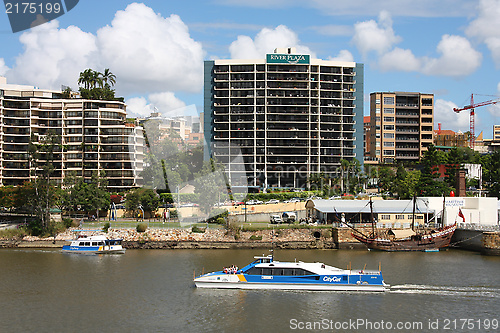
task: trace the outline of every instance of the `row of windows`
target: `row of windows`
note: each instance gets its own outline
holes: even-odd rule
[[[387,215],[383,214],[385,215],[380,215],[380,220],[391,220],[390,215]],[[401,214],[397,215],[396,214],[395,218],[401,220],[401,219],[405,219],[405,215]],[[415,219],[419,219],[419,220],[423,219],[423,215],[415,215]],[[407,215],[407,219],[411,220],[414,217],[411,215]]]
[[[298,276],[309,275],[313,275],[315,274],[311,272],[301,268],[260,268],[254,267],[252,268],[246,272],[246,274],[255,275],[266,275],[287,276]]]

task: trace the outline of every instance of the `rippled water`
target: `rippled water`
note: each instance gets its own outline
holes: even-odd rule
[[[436,253],[389,253],[358,250],[284,250],[276,251],[275,256],[278,260],[320,261],[341,268],[345,267],[375,269],[381,264],[385,281],[393,287],[386,293],[282,291],[276,290],[222,290],[196,289],[192,283],[193,274],[221,269],[232,264],[242,267],[251,261],[254,255],[263,254],[254,250],[129,250],[123,255],[94,256],[61,254],[59,250],[0,250],[0,332],[285,332],[311,328],[321,331],[329,331],[337,325],[338,331],[387,331],[381,328],[381,321],[395,325],[399,323],[421,323],[421,327],[395,331],[453,331],[495,331],[484,327],[487,321],[500,320],[500,257],[487,257],[475,253],[453,250]],[[465,329],[461,318],[474,320],[465,323]],[[429,327],[437,323],[438,330]]]

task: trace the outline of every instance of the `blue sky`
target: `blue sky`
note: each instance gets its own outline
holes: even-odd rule
[[[295,46],[300,51],[324,59],[339,59],[365,63],[365,114],[369,114],[368,95],[376,91],[417,91],[435,94],[435,129],[440,121],[443,129],[468,131],[470,118],[467,112],[455,114],[452,107],[467,105],[471,93],[485,95],[476,97],[476,102],[500,97],[500,0],[418,0],[343,1],[319,0],[302,1],[292,0],[267,0],[147,1],[143,2],[82,0],[74,9],[57,19],[27,31],[12,34],[6,13],[0,14],[0,75],[6,76],[9,83],[34,85],[43,88],[59,89],[62,84],[77,88],[78,73],[86,68],[101,70],[108,68],[118,76],[117,94],[125,97],[131,114],[146,114],[155,107],[165,113],[192,105],[200,112],[203,107],[203,60],[222,58],[262,58],[276,47]],[[476,109],[476,134],[484,130],[484,138],[492,138],[492,124],[500,124],[500,106],[490,106]]]

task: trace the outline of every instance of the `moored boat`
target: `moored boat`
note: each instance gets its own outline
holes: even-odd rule
[[[346,270],[324,264],[325,263],[285,262],[275,261],[272,255],[266,256],[256,256],[254,261],[241,269],[235,267],[205,274],[194,278],[195,285],[199,288],[255,289],[313,290],[336,291],[385,291],[389,289],[389,285],[384,282],[381,271]]]
[[[397,251],[414,251],[435,252],[442,248],[447,248],[456,229],[456,224],[445,226],[441,228],[428,231],[421,230],[415,231],[414,226],[416,199],[414,196],[413,203],[412,225],[410,229],[402,229],[404,230],[391,229],[386,233],[381,233],[375,230],[375,225],[373,215],[373,208],[371,198],[369,204],[370,204],[372,227],[372,233],[367,235],[352,227],[347,224],[344,224],[353,229],[352,235],[355,239],[366,245],[369,250],[373,250],[388,251],[392,252]]]
[[[359,241],[365,244],[370,250],[393,251],[417,251],[434,252],[449,246],[452,236],[456,229],[456,224],[444,227],[445,228],[434,229],[428,232],[422,233],[417,233],[411,230],[392,230],[386,236],[370,235],[365,235],[359,232],[353,232],[352,236]],[[404,235],[401,231],[405,231]]]
[[[122,247],[121,243],[122,239],[109,239],[103,235],[99,235],[95,236],[88,236],[90,237],[81,236],[74,240],[72,240],[70,245],[64,245],[61,252],[68,253],[74,253],[103,254],[120,254],[125,253],[125,248]]]

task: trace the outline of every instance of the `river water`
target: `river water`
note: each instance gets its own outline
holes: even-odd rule
[[[451,250],[434,253],[390,253],[359,250],[276,250],[275,259],[283,261],[318,261],[343,268],[351,264],[353,268],[377,269],[380,262],[385,281],[393,287],[386,293],[282,291],[270,290],[221,290],[197,289],[192,282],[194,270],[198,274],[234,264],[242,267],[253,260],[253,256],[263,254],[252,250],[129,250],[123,255],[92,255],[62,254],[59,250],[45,249],[0,249],[0,332],[265,332],[328,331],[366,332],[381,331],[415,332],[500,331],[500,257],[490,257],[471,252]]]

